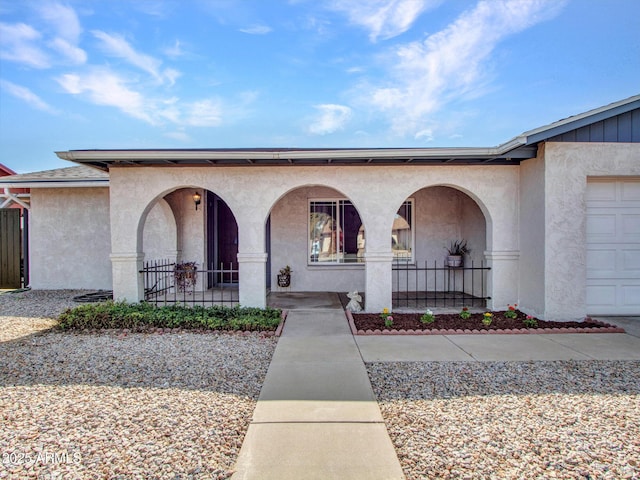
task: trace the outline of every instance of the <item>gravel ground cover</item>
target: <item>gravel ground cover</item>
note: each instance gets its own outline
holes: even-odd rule
[[[78,291],[35,291],[0,296],[0,478],[229,478],[251,418],[276,342],[275,337],[258,334],[176,333],[133,334],[119,331],[86,334],[50,331],[54,317],[68,306],[74,305],[71,299]]]
[[[407,479],[549,479],[640,479],[640,361],[565,361],[560,362],[446,362],[370,363],[367,367],[385,421]]]

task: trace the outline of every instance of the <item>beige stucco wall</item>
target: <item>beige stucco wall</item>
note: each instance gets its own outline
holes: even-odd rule
[[[340,291],[344,292],[356,290],[363,291],[365,286],[364,264],[320,265],[308,265],[308,203],[310,199],[346,199],[341,193],[326,187],[314,187],[310,186],[297,189],[286,194],[274,206],[271,212],[271,284],[273,290],[278,290],[276,277],[280,268],[289,265],[292,269],[292,278],[291,291]]]
[[[524,311],[537,317],[543,317],[545,310],[545,271],[544,267],[545,241],[545,176],[544,145],[540,145],[537,159],[527,160],[521,164],[520,177],[521,181],[520,202],[521,207],[520,222],[520,233],[519,307]]]
[[[168,260],[175,261],[178,254],[176,220],[172,209],[168,202],[164,199],[160,199],[148,214],[144,224],[143,245],[145,260]]]
[[[588,177],[607,177],[640,176],[640,144],[604,143],[546,143],[544,156],[545,168],[545,251],[544,261],[545,309],[543,316],[550,319],[581,318],[585,316],[586,288],[586,190]]]
[[[155,201],[178,188],[207,189],[219,195],[233,211],[239,227],[239,247],[240,277],[249,280],[240,284],[240,300],[243,305],[264,305],[266,288],[265,267],[265,223],[272,208],[289,192],[311,185],[330,186],[351,200],[360,213],[367,233],[365,284],[369,309],[376,310],[391,305],[391,251],[389,235],[395,213],[403,201],[414,193],[431,186],[452,186],[470,196],[478,205],[486,221],[486,239],[487,257],[493,265],[492,275],[507,279],[495,284],[492,303],[505,305],[517,296],[517,261],[519,199],[518,195],[519,175],[517,166],[485,166],[479,167],[457,166],[368,166],[364,167],[327,165],[319,167],[250,167],[118,168],[111,168],[111,209],[124,214],[112,217],[112,235],[115,293],[129,300],[141,296],[142,287],[137,273],[142,259],[140,220]],[[272,264],[275,269],[281,263],[273,260]]]
[[[169,205],[174,216],[177,230],[176,235],[176,240],[177,260],[181,262],[196,262],[199,268],[205,268],[205,247],[206,243],[205,232],[206,204],[204,198],[203,191],[199,191],[204,199],[196,211],[193,199],[193,194],[196,190],[188,189],[181,189],[168,194],[164,199]],[[145,248],[145,256],[147,252]]]
[[[112,267],[109,258],[110,250],[109,188],[83,188],[35,189],[31,189],[30,233],[30,286],[35,289],[112,289]]]

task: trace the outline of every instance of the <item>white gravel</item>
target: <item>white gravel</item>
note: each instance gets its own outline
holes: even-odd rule
[[[129,334],[115,331],[96,334],[61,333],[48,330],[55,321],[38,316],[40,310],[52,317],[74,303],[69,298],[79,292],[34,292],[0,295],[0,478],[229,478],[251,418],[276,342],[274,337],[258,334],[215,334],[180,333]]]
[[[120,332],[81,334],[51,332],[52,318],[66,308],[78,291],[31,292],[0,295],[0,478],[229,478],[245,434],[277,340],[262,335],[173,333],[127,334]],[[640,479],[640,361],[568,361],[564,362],[476,362],[367,363],[374,390],[407,479]]]
[[[388,429],[407,479],[549,479],[640,479],[640,361],[567,361],[562,362],[527,362],[371,363],[367,368]]]

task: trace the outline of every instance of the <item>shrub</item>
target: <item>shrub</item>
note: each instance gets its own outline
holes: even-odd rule
[[[130,304],[122,302],[108,302],[87,304],[68,309],[59,316],[57,328],[65,330],[106,329],[129,329],[133,331],[141,331],[153,328],[171,328],[221,330],[254,330],[258,331],[275,330],[281,320],[281,310],[272,308],[228,307],[215,305],[211,307],[194,306],[193,308],[178,305],[157,307],[147,303]]]

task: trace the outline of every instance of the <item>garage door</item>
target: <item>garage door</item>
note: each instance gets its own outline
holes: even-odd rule
[[[618,315],[640,315],[640,179],[590,180],[587,186],[587,313],[597,315],[609,314]]]

